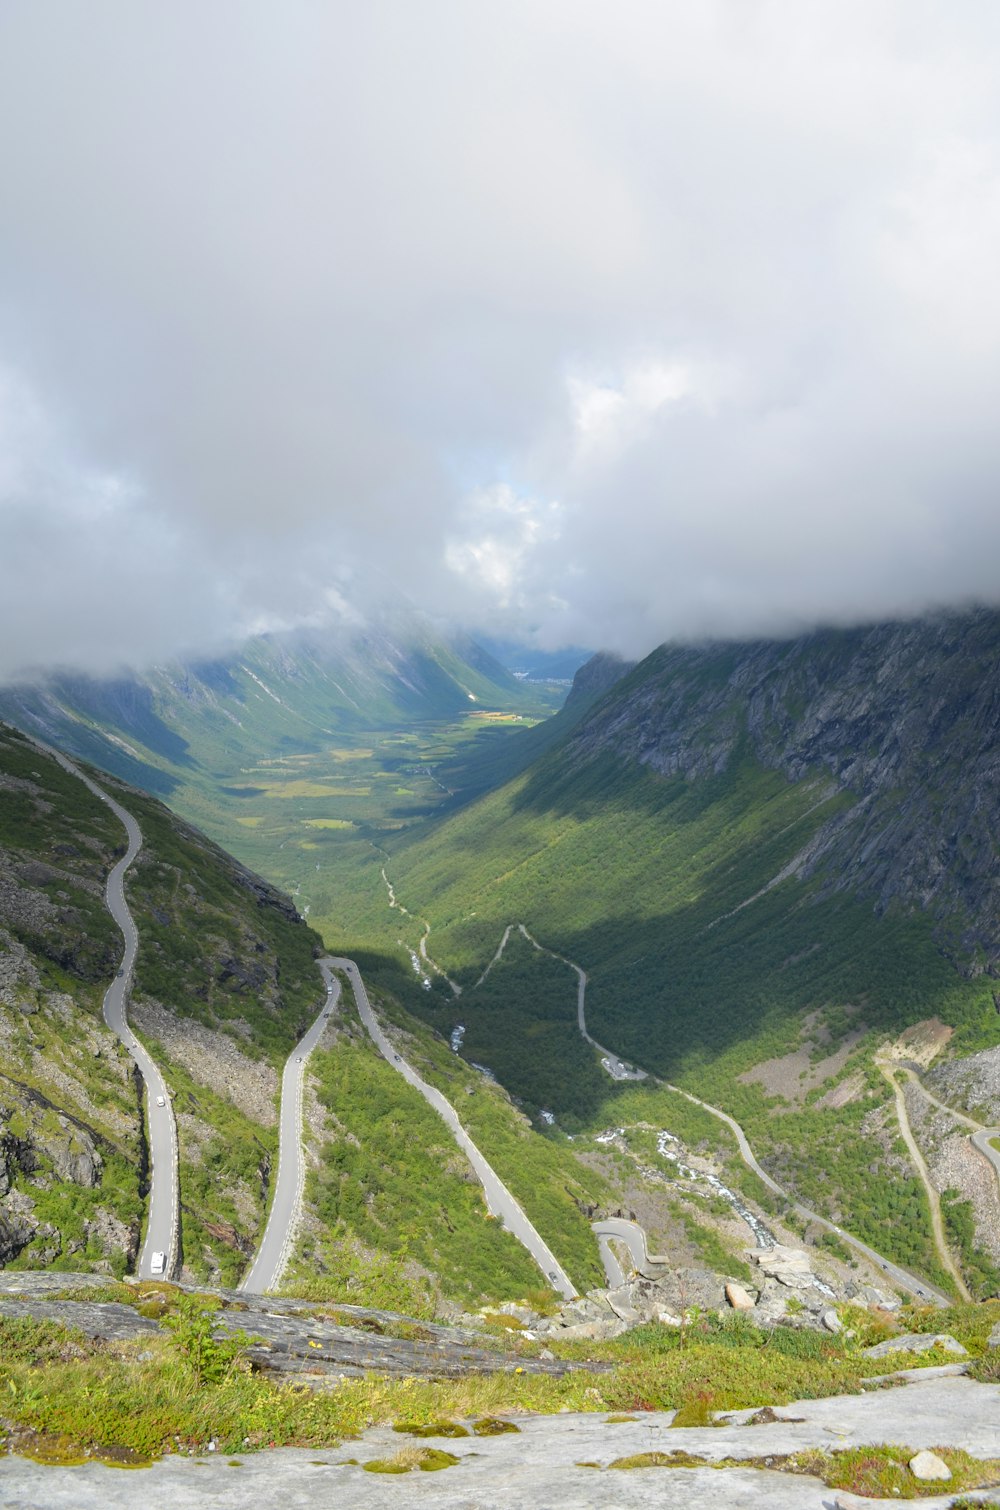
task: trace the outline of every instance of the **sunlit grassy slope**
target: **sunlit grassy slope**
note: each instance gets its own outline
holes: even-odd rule
[[[694,782],[660,777],[634,763],[603,757],[570,768],[558,751],[520,777],[447,818],[381,841],[389,855],[357,855],[353,872],[345,868],[340,926],[372,949],[366,967],[443,1035],[464,1024],[463,1055],[488,1065],[529,1109],[551,1109],[563,1129],[581,1131],[613,1119],[618,1096],[577,1033],[575,974],[514,935],[502,961],[477,985],[508,923],[523,921],[543,945],[586,969],[588,1028],[606,1047],[727,1107],[743,1120],[768,1163],[801,1193],[925,1273],[936,1272],[923,1193],[899,1162],[887,1097],[868,1067],[875,1042],[933,1014],[956,1027],[955,1044],[970,1048],[994,1041],[996,1014],[988,983],[963,977],[934,945],[926,919],[899,911],[877,916],[871,905],[827,886],[821,874],[806,882],[782,874],[826,820],[851,803],[818,772],[794,783],[742,756],[722,774]],[[839,1077],[859,1075],[857,1090],[842,1107],[819,1106],[815,1095],[795,1108],[736,1078],[756,1064],[798,1047],[803,1020],[816,1011],[833,1046],[862,1029]],[[415,949],[424,924],[387,907],[383,863],[402,904],[430,924],[429,952],[463,990],[459,998],[437,977],[429,991],[400,964],[397,940]]]
[[[0,1021],[0,1106],[9,1141],[0,1155],[4,1178],[0,1225],[6,1260],[23,1267],[78,1267],[107,1262],[121,1273],[139,1233],[146,1184],[141,1135],[142,1094],[128,1057],[101,1021],[101,1000],[122,959],[122,938],[104,903],[104,878],[125,847],[125,829],[107,807],[77,778],[13,730],[0,729]],[[173,1020],[228,1031],[243,1052],[280,1064],[322,996],[314,955],[320,942],[282,896],[148,796],[105,776],[104,785],[136,816],[144,843],[126,877],[126,891],[141,939],[130,1005],[134,1013],[159,1004]],[[276,1149],[272,1131],[243,1114],[233,1098],[174,1063],[160,1050],[180,1129],[182,1230],[186,1257],[196,1271],[239,1276],[245,1257],[238,1247],[263,1214],[262,1176]],[[248,1198],[235,1204],[231,1194],[242,1185]]]
[[[541,942],[588,970],[588,1025],[602,1042],[669,1076],[710,1075],[723,1054],[731,1071],[781,1047],[807,1008],[863,1004],[866,1023],[896,1029],[933,1012],[958,1025],[966,1042],[977,1043],[996,1015],[985,984],[963,979],[935,948],[921,919],[901,914],[877,917],[870,906],[824,888],[822,876],[808,883],[781,874],[823,823],[850,800],[817,775],[794,784],[744,758],[721,775],[694,782],[659,777],[636,765],[603,757],[570,771],[555,757],[448,819],[388,842],[391,877],[401,900],[432,923],[432,953],[462,985],[471,987],[491,955],[507,922],[524,920]]]

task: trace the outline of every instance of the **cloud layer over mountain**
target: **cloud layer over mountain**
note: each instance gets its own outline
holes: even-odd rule
[[[933,7],[918,0],[708,0],[505,0],[504,4],[226,0],[94,0],[85,6],[6,0],[0,25],[0,673],[61,660],[97,668],[213,646],[250,629],[327,617],[395,590],[475,626],[637,653],[670,635],[755,634],[1000,598],[1000,279],[1000,11],[986,0]]]

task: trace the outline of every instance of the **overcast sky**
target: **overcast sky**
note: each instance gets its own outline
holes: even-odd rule
[[[666,637],[773,633],[1000,597],[1000,10],[994,0],[730,0],[0,0],[0,672],[58,662],[99,669],[210,648],[253,629],[327,618],[397,590],[474,628],[641,654]]]

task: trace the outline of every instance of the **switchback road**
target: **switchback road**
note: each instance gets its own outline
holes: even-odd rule
[[[321,962],[328,968],[343,971],[350,982],[362,1022],[379,1051],[389,1064],[410,1083],[439,1114],[466,1155],[483,1187],[488,1208],[523,1245],[538,1265],[549,1285],[568,1299],[575,1298],[578,1293],[573,1282],[513,1196],[465,1130],[454,1108],[441,1092],[423,1080],[394,1048],[384,1033],[373,1012],[357,965],[349,959],[328,957]]]
[[[279,1131],[279,1155],[271,1205],[264,1233],[253,1264],[238,1288],[246,1292],[261,1293],[277,1288],[291,1252],[300,1215],[305,1176],[305,1161],[302,1143],[302,1093],[306,1062],[319,1041],[340,997],[340,983],[332,974],[328,960],[319,962],[325,985],[325,997],[317,1017],[285,1061],[282,1080]]]
[[[911,1129],[903,1090],[898,1082],[893,1068],[876,1055],[875,1063],[893,1089],[897,1120],[900,1131],[925,1192],[930,1210],[934,1240],[942,1265],[952,1277],[964,1302],[970,1303],[972,1299],[947,1243],[939,1194],[930,1177],[926,1162]]]
[[[832,1222],[796,1200],[766,1172],[758,1162],[742,1128],[730,1115],[684,1090],[667,1082],[660,1082],[669,1090],[683,1096],[726,1124],[733,1131],[741,1158],[772,1192],[781,1198],[800,1216],[808,1221],[817,1223],[870,1260],[897,1286],[919,1298],[950,1306],[952,1299],[925,1280],[914,1276]],[[560,955],[554,955],[576,971],[578,978],[578,1025],[581,1035],[602,1054],[602,1061],[612,1078],[619,1079],[645,1073],[629,1065],[598,1044],[587,1030],[585,1011],[586,974],[580,966]],[[538,944],[523,925],[518,925],[535,946],[547,953],[555,953]],[[606,1246],[602,1243],[602,1258]]]
[[[910,1076],[912,1082],[930,1103],[970,1130],[970,1141],[975,1148],[991,1165],[1000,1188],[1000,1133],[1000,1127],[987,1126],[942,1102],[925,1086],[915,1064],[907,1062],[903,1066]]]
[[[1000,1142],[1000,1128],[986,1128],[972,1135],[971,1141],[974,1146],[992,1165],[999,1185],[1000,1185],[1000,1150],[997,1146]]]
[[[107,907],[123,934],[125,949],[122,965],[104,996],[103,1011],[104,1021],[125,1046],[140,1070],[146,1089],[147,1130],[150,1159],[150,1183],[146,1235],[137,1270],[139,1278],[153,1277],[153,1254],[162,1255],[163,1267],[156,1274],[169,1279],[177,1263],[179,1230],[179,1184],[176,1124],[168,1089],[158,1067],[128,1026],[126,1008],[138,947],[138,933],[124,896],[124,876],[141,848],[142,838],[138,824],[132,815],[58,750],[42,745],[43,749],[108,807],[125,827],[128,841],[127,851],[108,874],[105,897]]]
[[[614,1289],[625,1283],[628,1276],[623,1269],[618,1256],[611,1245],[612,1241],[622,1243],[629,1252],[632,1270],[648,1278],[659,1278],[669,1266],[669,1260],[664,1256],[649,1253],[644,1229],[638,1223],[622,1218],[606,1218],[592,1223],[592,1229],[597,1237],[599,1248],[610,1288]]]
[[[578,976],[577,1019],[579,1033],[601,1056],[602,1066],[614,1080],[649,1079],[684,1097],[726,1124],[733,1132],[741,1158],[766,1186],[802,1218],[816,1223],[867,1258],[896,1286],[918,1298],[944,1306],[952,1304],[952,1298],[925,1280],[910,1273],[828,1219],[799,1202],[764,1170],[757,1160],[742,1127],[729,1114],[672,1084],[658,1080],[640,1067],[623,1060],[592,1037],[587,1027],[585,1006],[587,974],[577,963],[539,943],[522,922],[506,926],[496,950],[476,984],[480,985],[503,954],[515,926],[534,947],[567,965]],[[607,1241],[598,1234],[599,1244],[609,1283],[613,1288],[622,1269]],[[993,1162],[1000,1180],[1000,1151],[990,1148],[987,1137],[973,1142]],[[390,892],[390,905],[401,907],[383,869],[383,879]],[[425,942],[430,927],[425,923]]]

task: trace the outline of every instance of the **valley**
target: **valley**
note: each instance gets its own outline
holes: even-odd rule
[[[797,687],[811,684],[844,724],[857,657],[822,642],[785,651],[779,676],[761,649],[587,666],[562,712],[543,718],[557,690],[495,684],[482,706],[402,713],[397,703],[303,733],[304,681],[251,669],[237,699],[194,698],[180,746],[156,730],[178,716],[167,701],[117,691],[115,723],[51,701],[17,707],[26,728],[64,731],[169,791],[170,804],[2,731],[4,983],[0,1011],[7,1052],[2,1230],[11,1277],[46,1270],[146,1277],[153,1250],[183,1293],[281,1294],[303,1305],[376,1308],[415,1328],[438,1318],[521,1337],[517,1345],[597,1368],[616,1339],[687,1326],[702,1312],[797,1336],[858,1329],[865,1306],[890,1318],[972,1313],[1000,1287],[999,1186],[990,1155],[1000,1120],[997,1014],[987,943],[995,897],[972,816],[956,840],[945,810],[986,811],[993,724],[966,701],[950,776],[908,775],[893,708],[868,701],[867,765],[838,762],[813,732],[808,760],[796,753],[813,713]],[[898,635],[891,706],[910,654],[918,686],[955,681],[937,629]],[[159,1112],[176,1131],[177,1242],[153,1235],[164,1158],[150,1142]],[[952,870],[913,901],[917,836]],[[986,627],[979,617],[949,628],[948,655],[986,654]],[[129,943],[125,961],[104,901],[104,879]],[[73,1168],[45,1124],[68,1130]],[[126,1049],[143,1063],[152,1098],[129,1069]],[[102,1038],[101,1007],[126,1047]],[[850,857],[859,843],[875,858],[861,870]]]

